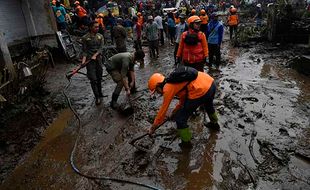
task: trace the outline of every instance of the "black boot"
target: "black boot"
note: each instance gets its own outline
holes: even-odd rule
[[[116,109],[120,106],[117,104],[117,100],[119,95],[115,94],[112,94],[112,100],[110,104],[110,105],[112,109]]]

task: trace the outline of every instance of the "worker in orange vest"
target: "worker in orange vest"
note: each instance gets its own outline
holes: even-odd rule
[[[141,12],[139,12],[137,13],[138,21],[139,25],[142,26],[143,26],[144,22],[143,15],[142,16]]]
[[[199,31],[200,27],[201,19],[197,16],[192,16],[188,18],[188,24],[189,28],[188,31],[186,31],[182,33],[176,57],[177,62],[175,63],[179,64],[182,60],[182,62],[185,66],[189,66],[194,68],[198,70],[199,71],[204,72],[204,66],[207,60],[208,56],[208,46],[205,34],[203,32]]]
[[[190,15],[191,16],[197,15],[196,14],[196,10],[194,9],[192,9]]]
[[[99,25],[99,33],[103,35],[104,35],[105,28],[104,23],[104,17],[103,13],[99,13],[95,19],[95,20]]]
[[[213,101],[215,94],[216,90],[216,86],[213,78],[206,73],[202,72],[198,72],[196,79],[189,81],[182,82],[178,83],[164,83],[165,76],[159,73],[154,73],[150,78],[148,82],[148,86],[151,92],[154,93],[156,92],[163,95],[163,102],[153,123],[152,127],[149,128],[148,133],[153,134],[156,129],[159,125],[163,123],[166,116],[167,111],[171,102],[176,95],[179,99],[179,102],[174,109],[168,118],[170,118],[176,121],[178,135],[182,141],[182,145],[190,144],[192,134],[188,126],[187,121],[192,114],[199,106],[203,106],[207,113],[209,117],[210,121],[206,126],[212,129],[219,130],[218,117],[213,105]]]
[[[208,21],[209,20],[208,15],[207,15],[205,10],[203,8],[200,12],[200,18],[202,22],[201,21],[200,31],[204,32],[205,33],[207,29]]]
[[[230,13],[227,20],[227,23],[229,27],[230,33],[230,38],[231,40],[234,33],[236,35],[238,23],[239,23],[239,19],[237,14],[237,10],[236,8],[232,8],[228,11],[230,11]]]
[[[75,11],[79,19],[79,25],[82,25],[86,26],[90,23],[89,22],[87,15],[87,11],[81,6],[79,1],[75,1],[74,3],[75,7]]]

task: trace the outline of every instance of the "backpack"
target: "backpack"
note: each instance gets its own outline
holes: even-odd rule
[[[198,71],[195,69],[191,67],[185,66],[179,66],[169,74],[161,84],[158,85],[163,88],[166,83],[175,83],[188,82],[184,88],[186,88],[189,83],[197,78],[198,74]],[[182,88],[181,92],[183,90]]]
[[[200,40],[198,36],[198,33],[196,33],[190,34],[189,31],[187,31],[184,41],[187,45],[192,46],[197,45]]]

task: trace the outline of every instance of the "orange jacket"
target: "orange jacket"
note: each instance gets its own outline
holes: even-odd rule
[[[208,21],[209,19],[207,15],[201,15],[200,18],[202,22],[200,23],[203,24],[208,24]]]
[[[144,22],[143,16],[139,16],[138,18],[138,22],[142,27]]]
[[[106,28],[104,26],[103,18],[99,17],[98,17],[94,20],[99,23],[99,25],[102,29]]]
[[[182,57],[182,61],[188,63],[198,63],[204,61],[207,56],[208,58],[208,46],[205,34],[204,33],[199,31],[198,34],[199,41],[197,45],[193,46],[187,45],[184,41],[187,34],[188,32],[191,34],[196,32],[190,28],[189,31],[183,32],[181,38],[180,43],[178,48],[177,57]]]
[[[78,5],[76,8],[76,12],[79,18],[81,18],[87,16],[87,12],[82,6]]]
[[[235,14],[233,15],[228,16],[228,18],[227,22],[229,26],[234,26],[238,25],[239,20],[238,19],[238,15]]]
[[[178,110],[183,106],[186,99],[196,99],[201,97],[207,93],[211,86],[214,80],[213,78],[206,73],[202,72],[198,72],[198,75],[196,79],[192,81],[188,84],[188,82],[176,83],[166,83],[163,89],[163,102],[161,107],[154,121],[153,125],[157,126],[163,122],[165,118],[166,114],[167,111],[171,102],[175,96],[179,96],[179,103],[178,103],[173,111],[174,112]],[[184,88],[187,84],[187,94],[185,89],[186,88]]]

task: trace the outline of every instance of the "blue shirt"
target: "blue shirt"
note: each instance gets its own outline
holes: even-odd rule
[[[58,7],[54,6],[52,7],[54,12],[54,13],[56,17],[56,21],[59,23],[61,23],[65,22],[65,19],[66,11],[64,7],[60,6]]]
[[[209,44],[216,44],[220,45],[222,42],[223,35],[224,29],[223,24],[220,22],[216,20],[212,20],[212,21],[208,23],[207,31],[206,32],[207,40]]]
[[[175,22],[172,18],[168,18],[168,23],[167,21],[168,25],[167,23],[168,27],[176,27]]]

